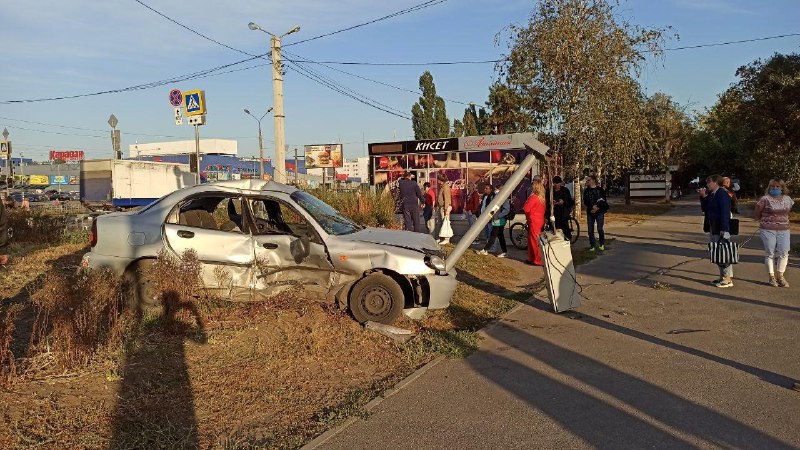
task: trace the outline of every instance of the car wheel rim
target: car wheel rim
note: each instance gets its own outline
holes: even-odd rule
[[[388,314],[392,310],[393,300],[392,296],[384,287],[373,287],[365,292],[361,297],[361,306],[363,311],[369,316],[373,318],[381,318]]]

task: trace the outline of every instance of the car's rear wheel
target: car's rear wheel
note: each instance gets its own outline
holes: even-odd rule
[[[129,306],[136,308],[144,308],[157,305],[159,303],[155,289],[152,281],[148,279],[147,274],[148,266],[153,262],[146,260],[142,260],[131,264],[126,270],[123,276],[123,280],[125,288],[126,300]]]
[[[373,273],[356,283],[349,298],[349,307],[354,318],[361,323],[372,321],[380,323],[389,324],[393,322],[401,315],[405,302],[402,288],[390,277],[381,273]]]

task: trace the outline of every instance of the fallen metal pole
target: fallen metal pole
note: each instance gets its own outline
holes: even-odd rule
[[[503,203],[507,200],[536,162],[537,155],[545,156],[550,148],[538,141],[524,143],[525,146],[529,153],[502,188],[481,214],[476,221],[459,241],[452,253],[448,256],[445,262],[445,270],[448,272],[452,270],[466,251],[489,222],[494,214],[498,211]]]

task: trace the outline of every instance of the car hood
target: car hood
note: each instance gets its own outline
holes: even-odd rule
[[[426,253],[426,250],[431,253],[439,253],[441,250],[439,245],[430,234],[398,230],[385,229],[381,228],[366,228],[355,233],[339,236],[338,238],[349,241],[358,242],[364,242],[383,245],[387,245],[414,250],[419,252]]]

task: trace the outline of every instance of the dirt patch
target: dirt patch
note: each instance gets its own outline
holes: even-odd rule
[[[606,214],[606,225],[634,225],[654,217],[664,214],[672,209],[672,205],[661,203],[639,203],[630,205],[622,204],[612,204],[609,210]]]

